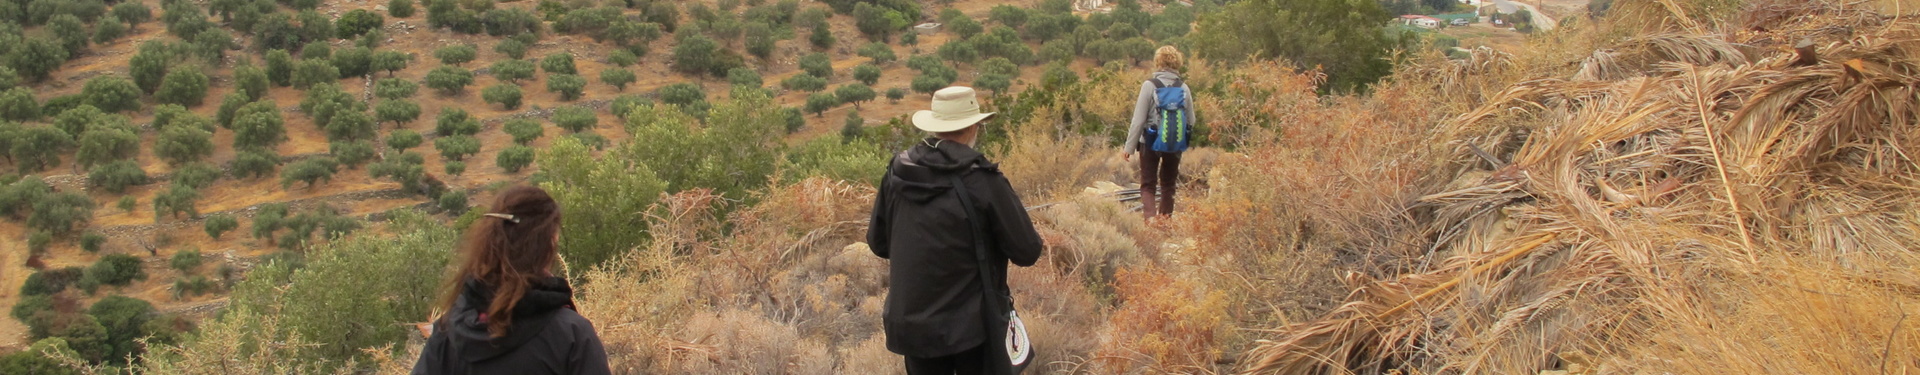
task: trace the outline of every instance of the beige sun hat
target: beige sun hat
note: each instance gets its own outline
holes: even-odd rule
[[[938,133],[950,132],[964,129],[988,118],[992,117],[995,113],[981,113],[975,90],[969,87],[954,86],[942,89],[934,93],[930,110],[920,110],[913,114],[912,123],[918,129],[929,132]]]

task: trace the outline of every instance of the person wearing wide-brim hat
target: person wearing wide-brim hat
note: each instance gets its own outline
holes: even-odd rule
[[[982,113],[973,88],[951,87],[935,92],[930,109],[912,115],[913,126],[932,135],[893,157],[877,194],[867,239],[871,250],[880,257],[889,259],[891,278],[883,318],[888,350],[904,356],[909,374],[961,374],[984,373],[990,350],[1001,345],[989,342],[984,293],[1006,294],[1006,263],[1029,267],[1040,258],[1043,243],[1009,182],[987,158],[973,148],[981,126],[995,114]],[[987,262],[977,260],[976,239],[986,246]],[[990,276],[982,277],[982,264]]]

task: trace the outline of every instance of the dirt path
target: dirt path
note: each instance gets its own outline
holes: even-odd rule
[[[1549,31],[1557,27],[1557,21],[1550,15],[1542,11],[1533,5],[1522,1],[1498,0],[1493,0],[1503,13],[1515,9],[1525,9],[1531,13],[1531,20],[1535,26],[1542,31]]]

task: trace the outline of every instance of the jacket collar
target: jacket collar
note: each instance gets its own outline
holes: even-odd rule
[[[512,310],[512,322],[505,336],[494,338],[487,329],[487,320],[494,317],[486,316],[485,311],[492,301],[494,288],[484,282],[472,278],[463,282],[462,292],[453,309],[447,316],[452,342],[457,347],[462,359],[471,362],[481,361],[508,353],[539,335],[552,320],[552,313],[562,308],[573,309],[572,292],[570,285],[562,278],[550,277],[531,281],[528,289]]]

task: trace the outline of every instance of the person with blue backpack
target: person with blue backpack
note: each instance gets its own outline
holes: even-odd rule
[[[1182,153],[1189,147],[1196,122],[1192,105],[1192,92],[1177,72],[1182,66],[1184,57],[1178,49],[1172,46],[1164,46],[1156,50],[1153,60],[1155,69],[1150,78],[1142,83],[1121,157],[1131,162],[1133,153],[1140,152],[1140,199],[1144,216],[1151,221],[1158,216],[1173,214],[1174,198]]]

